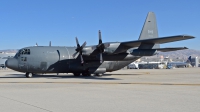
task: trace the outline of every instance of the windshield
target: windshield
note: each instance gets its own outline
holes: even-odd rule
[[[20,56],[21,55],[30,55],[30,49],[20,49],[16,54],[15,56],[16,58]]]

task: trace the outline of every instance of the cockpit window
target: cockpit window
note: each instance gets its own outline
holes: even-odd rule
[[[19,55],[30,55],[30,49],[21,49],[19,53],[21,54]]]
[[[23,49],[19,50],[15,56],[15,57],[19,57],[21,55],[30,55],[30,49]]]

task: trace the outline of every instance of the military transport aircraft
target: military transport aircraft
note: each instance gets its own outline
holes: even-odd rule
[[[138,40],[133,41],[119,42],[102,42],[101,33],[99,30],[99,41],[98,45],[86,46],[86,41],[80,46],[77,37],[76,40],[77,47],[59,47],[48,45],[50,46],[38,46],[38,45],[30,47],[26,47],[19,50],[14,57],[7,60],[6,62],[6,66],[11,69],[21,72],[25,73],[27,78],[31,77],[35,74],[40,73],[44,74],[47,73],[72,73],[76,76],[80,76],[82,73],[82,76],[90,76],[91,74],[98,75],[102,75],[106,72],[111,72],[122,68],[135,61],[143,56],[151,56],[157,54],[157,51],[165,52],[170,51],[180,50],[187,49],[186,47],[166,48],[160,48],[159,44],[177,41],[195,38],[193,36],[185,35],[170,36],[166,37],[158,38],[158,34],[156,20],[154,12],[149,12],[146,19],[140,35]]]
[[[191,59],[192,61],[191,56],[189,56],[186,62],[168,62],[167,64],[167,68],[170,69],[174,67],[179,68],[184,68],[190,66],[192,62]]]

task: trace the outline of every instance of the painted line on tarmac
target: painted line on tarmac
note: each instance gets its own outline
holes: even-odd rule
[[[41,110],[49,112],[54,112],[52,111],[47,109],[37,106],[31,104],[21,101],[7,97],[3,96],[0,96],[0,97],[14,101],[19,103],[27,105],[33,107],[37,108]]]
[[[131,83],[128,83],[124,82],[126,83],[120,82],[0,82],[0,84],[3,83],[11,83],[26,84],[42,84],[40,83],[49,84],[47,83],[56,84],[120,84],[124,85],[122,84],[133,85],[164,85],[171,86],[169,85],[184,86],[200,86],[200,84],[185,83],[153,83],[149,82],[148,84],[148,82],[140,83],[139,82],[133,83],[129,82]]]

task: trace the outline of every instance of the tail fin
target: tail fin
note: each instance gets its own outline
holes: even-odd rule
[[[187,59],[186,63],[190,63],[190,65],[192,61],[191,60],[191,56],[189,56],[188,61]]]
[[[149,39],[154,38],[158,38],[158,33],[156,19],[155,14],[153,12],[149,12],[147,16],[141,32],[138,40]],[[159,44],[155,44],[154,46],[153,44],[153,48],[160,48],[160,45]]]

